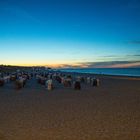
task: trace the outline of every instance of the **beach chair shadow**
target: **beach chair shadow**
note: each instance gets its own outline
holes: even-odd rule
[[[7,139],[6,138],[0,131],[0,140],[9,140]]]

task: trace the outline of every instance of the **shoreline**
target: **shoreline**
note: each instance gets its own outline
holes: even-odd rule
[[[66,72],[62,71],[56,71],[59,72],[66,74],[79,75],[84,76],[88,76],[95,77],[93,76],[97,77],[101,77],[104,78],[102,77],[106,78],[104,77],[109,78],[115,78],[128,79],[136,80],[140,80],[140,76],[134,76],[120,75],[114,75],[104,74],[100,74],[88,73],[74,72],[68,72],[64,71]]]
[[[82,69],[78,68],[76,69],[58,69],[58,71],[63,72],[70,72],[75,73],[90,74],[108,76],[112,76],[127,77],[140,78],[140,68],[80,68]]]

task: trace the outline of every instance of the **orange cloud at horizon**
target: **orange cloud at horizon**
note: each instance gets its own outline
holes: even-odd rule
[[[113,68],[124,68],[135,67],[139,67],[140,66],[140,62],[133,62],[135,63],[132,63],[128,64],[130,63],[126,64],[116,64],[109,67]]]
[[[64,64],[50,65],[45,65],[53,68],[66,68],[66,67],[70,68],[68,67],[73,68],[71,67],[76,68],[91,68],[89,67],[98,68],[127,68],[136,67],[140,67],[140,62],[127,63],[125,64],[126,63],[120,64],[122,63],[118,64],[104,64],[103,66],[103,64],[99,66],[96,66],[96,63],[100,63],[101,62],[96,62],[94,67],[94,64],[93,66],[88,64],[89,63],[85,64],[87,63],[82,63],[68,64]]]

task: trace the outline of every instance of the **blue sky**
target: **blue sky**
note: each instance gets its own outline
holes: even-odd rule
[[[113,67],[117,66],[120,67],[130,67],[128,66],[136,67],[140,66],[140,0],[19,0],[0,0],[0,64],[21,65],[38,65],[59,66],[66,67],[64,66],[83,67]]]

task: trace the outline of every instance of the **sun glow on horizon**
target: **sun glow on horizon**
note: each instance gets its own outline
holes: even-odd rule
[[[114,61],[114,63],[110,62],[110,64],[107,60],[107,62],[81,62],[77,63],[73,62],[69,63],[44,63],[46,62],[42,63],[28,63],[30,62],[26,63],[12,63],[0,64],[3,65],[17,66],[32,67],[44,67],[59,68],[127,68],[140,67],[140,63],[139,61],[135,62],[136,61],[128,62]]]

